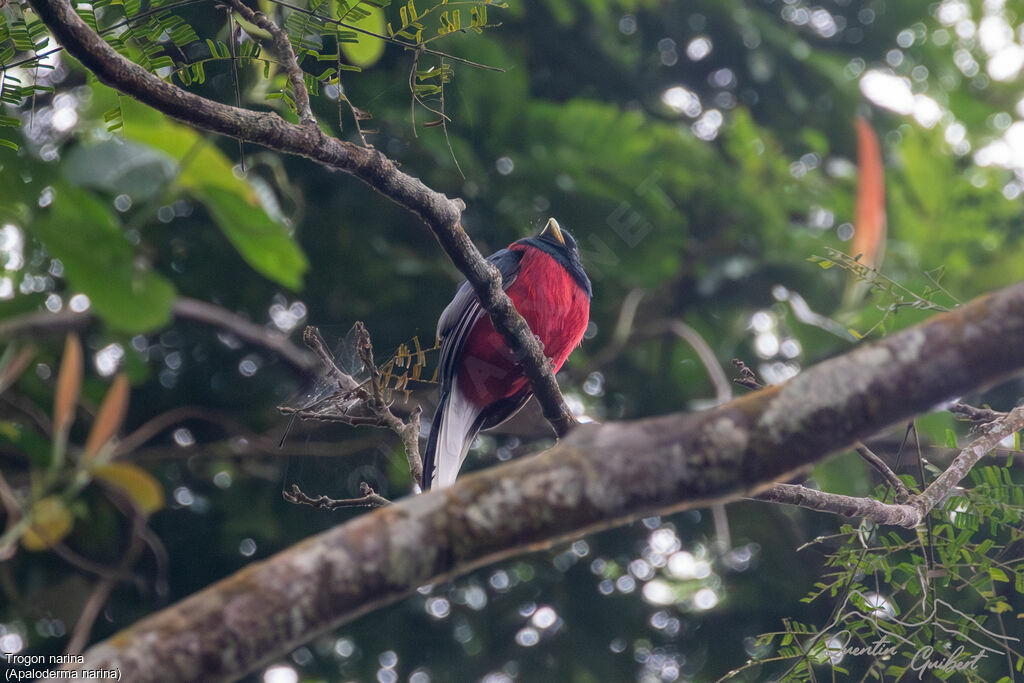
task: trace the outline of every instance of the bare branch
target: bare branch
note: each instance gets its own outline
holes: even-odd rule
[[[349,375],[338,368],[331,353],[327,348],[322,336],[317,328],[313,326],[307,326],[303,332],[303,341],[313,352],[321,363],[321,368],[325,371],[328,378],[338,383],[340,388],[346,391],[353,391],[358,387],[358,383]]]
[[[996,411],[989,408],[981,408],[969,405],[962,402],[958,402],[949,408],[949,412],[958,419],[970,421],[976,423],[988,423],[1006,416],[1005,412]]]
[[[316,126],[292,125],[273,112],[257,112],[209,100],[169,83],[119,54],[79,17],[68,0],[29,0],[32,8],[65,49],[103,82],[135,98],[158,111],[196,127],[250,142],[287,154],[302,156],[355,176],[387,198],[423,219],[455,266],[465,276],[496,328],[520,362],[548,421],[559,436],[566,434],[577,422],[565,404],[544,350],[501,286],[500,272],[483,258],[460,224],[464,203],[432,190],[419,180],[399,170],[395,163],[376,149],[355,145],[326,135]]]
[[[763,385],[757,380],[756,373],[752,370],[740,359],[735,358],[731,361],[740,376],[732,380],[737,384],[752,390],[757,390],[763,388]]]
[[[177,407],[156,415],[148,420],[118,442],[113,457],[121,457],[136,450],[160,433],[172,426],[188,420],[199,420],[218,425],[226,432],[234,436],[251,435],[260,438],[264,438],[259,435],[254,435],[247,427],[230,416],[204,406],[191,406],[187,405]]]
[[[921,523],[922,515],[916,506],[910,504],[896,505],[883,503],[874,499],[828,493],[798,485],[786,484],[776,484],[754,498],[766,502],[790,504],[814,510],[851,517],[864,518],[880,524],[913,527]]]
[[[8,483],[2,472],[0,472],[0,503],[3,506],[6,517],[6,527],[0,536],[3,536],[10,532],[21,520],[23,516],[22,510],[17,498],[13,490]],[[10,559],[17,553],[18,545],[14,543],[5,548],[0,547],[0,562],[4,562]]]
[[[388,505],[392,502],[378,494],[365,481],[359,485],[363,497],[346,499],[335,499],[322,495],[313,498],[304,493],[297,485],[292,484],[291,490],[282,492],[284,498],[288,503],[308,505],[318,509],[334,510],[343,508],[362,507],[376,508]]]
[[[319,359],[326,375],[330,380],[337,383],[338,389],[329,395],[318,400],[313,404],[298,408],[279,406],[281,412],[305,419],[340,422],[354,426],[375,426],[389,429],[401,438],[407,457],[413,482],[420,482],[422,477],[422,462],[419,452],[419,441],[421,408],[418,404],[411,412],[408,421],[404,421],[394,414],[389,403],[385,400],[380,371],[375,364],[371,339],[368,331],[361,321],[354,324],[356,350],[364,367],[369,375],[369,380],[361,384],[337,367],[318,330],[310,325],[304,330],[303,338]]]
[[[872,467],[876,469],[896,491],[896,498],[898,502],[902,502],[908,499],[910,494],[906,487],[898,477],[879,456],[869,449],[865,444],[859,442],[855,447],[856,452],[869,463]]]
[[[197,322],[230,332],[243,341],[261,347],[278,355],[300,374],[307,376],[316,368],[316,358],[288,341],[287,337],[264,326],[253,323],[242,316],[219,306],[202,301],[184,297],[176,300],[172,307],[172,313],[176,318]],[[0,338],[36,338],[40,336],[62,334],[68,331],[85,330],[96,321],[91,312],[74,312],[66,310],[54,313],[48,312],[31,313],[13,317],[0,323]]]
[[[240,0],[229,0],[233,8],[247,21],[270,33],[273,38],[275,48],[292,86],[294,101],[300,122],[306,126],[316,126],[317,122],[311,110],[309,95],[304,78],[304,73],[300,66],[287,33],[265,14],[251,9]]]
[[[716,400],[719,404],[724,403],[732,398],[732,392],[730,384],[713,351],[704,339],[695,329],[679,320],[673,320],[665,322],[667,330],[690,345],[697,354],[716,390]]]
[[[116,575],[104,577],[98,580],[83,609],[73,630],[65,652],[71,654],[80,654],[88,642],[93,625],[121,577],[126,574],[133,577],[128,570],[136,563],[145,546],[144,533],[146,526],[146,518],[130,503],[119,499],[115,496],[110,499],[120,508],[130,513],[132,524],[129,546],[117,566]]]
[[[1020,406],[1011,411],[1002,419],[987,426],[983,435],[976,439],[967,448],[963,448],[941,475],[918,496],[914,498],[914,503],[925,513],[940,502],[967,474],[982,457],[996,448],[1002,440],[1018,431],[1024,429],[1024,406]]]
[[[419,495],[357,517],[220,582],[89,649],[81,669],[120,669],[123,679],[134,683],[233,679],[332,628],[407,595],[418,586],[450,578],[500,559],[631,520],[760,493],[774,482],[801,472],[824,456],[954,397],[978,390],[1024,368],[1024,345],[1006,342],[1024,337],[1024,282],[807,369],[784,384],[767,388],[699,414],[674,414],[634,421],[582,426],[540,457],[523,458],[462,477],[450,488]],[[991,447],[1019,424],[1008,421],[968,449]],[[1024,417],[1024,408],[1010,413],[1014,420]]]
[[[230,332],[243,341],[275,353],[295,368],[307,375],[315,366],[315,361],[308,353],[291,343],[285,335],[262,325],[257,324],[236,313],[219,306],[199,300],[182,297],[175,301],[172,311],[175,317],[201,323]]]

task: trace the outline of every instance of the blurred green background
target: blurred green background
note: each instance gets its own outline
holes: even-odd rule
[[[412,52],[365,39],[344,60],[365,67],[319,85],[312,105],[324,127],[348,140],[359,141],[345,98],[372,118],[361,121],[368,141],[436,190],[466,199],[465,227],[485,255],[537,230],[552,215],[575,234],[594,287],[591,327],[559,378],[571,406],[597,420],[625,419],[712,406],[717,392],[692,347],[668,328],[681,320],[703,337],[723,367],[738,357],[771,383],[854,345],[846,329],[878,335],[933,314],[908,307],[886,312],[892,297],[877,294],[841,308],[847,273],[807,261],[830,247],[845,250],[852,233],[857,171],[855,117],[866,117],[878,135],[885,163],[889,233],[882,273],[901,285],[947,308],[1024,276],[1024,83],[1024,3],[986,1],[699,1],[512,0],[507,8],[487,7],[487,30],[446,35],[430,46],[503,72],[422,54],[417,68],[453,68],[443,92],[447,128],[409,93]],[[392,434],[337,426],[296,423],[278,448],[288,422],[275,408],[307,390],[281,358],[214,328],[171,318],[168,307],[180,295],[211,302],[297,340],[304,324],[317,324],[331,343],[342,344],[354,320],[365,321],[381,358],[416,334],[425,347],[460,278],[421,223],[359,182],[306,161],[190,130],[100,85],[72,60],[59,53],[44,59],[54,69],[8,68],[4,87],[44,86],[6,99],[3,114],[21,122],[0,131],[19,150],[0,149],[0,324],[28,311],[92,309],[100,321],[84,334],[86,368],[83,401],[70,441],[81,445],[115,368],[133,382],[125,433],[168,411],[189,407],[125,457],[154,476],[167,501],[149,520],[152,538],[91,629],[94,641],[251,563],[363,511],[317,511],[283,502],[280,491],[295,482],[312,495],[357,496],[360,480],[393,498],[411,491],[404,455]],[[823,551],[798,546],[839,529],[835,517],[742,501],[727,507],[727,544],[706,509],[650,519],[500,564],[428,589],[316,639],[246,680],[523,681],[713,680],[763,652],[753,640],[788,617],[822,624],[831,605],[799,603],[823,569]],[[22,547],[0,566],[0,650],[27,653],[62,652],[98,577],[79,562]],[[52,458],[46,427],[64,340],[60,334],[33,336],[34,357],[16,385],[0,397],[0,468],[15,492],[27,493]],[[63,500],[72,523],[64,546],[92,562],[114,567],[129,545],[129,525],[102,488],[92,485]],[[284,80],[276,65],[212,59],[191,88],[221,101],[242,105],[283,111]],[[203,39],[253,46],[210,2],[174,8],[202,40],[151,38],[175,66],[217,54]],[[480,439],[464,469],[474,469],[537,450],[537,425]],[[864,496],[873,484],[861,460],[847,453],[816,469],[813,480],[825,490]],[[952,420],[937,414],[918,423],[940,444]],[[14,34],[0,43],[7,64],[28,53]],[[1020,393],[1019,383],[984,398],[1003,408]],[[28,14],[16,1],[2,10],[9,27]],[[768,666],[745,671],[741,680],[762,680],[775,670]],[[101,27],[119,21],[117,5],[97,14]],[[144,39],[127,36],[124,49],[138,59]],[[315,75],[331,65],[307,56],[302,65]],[[396,5],[381,11],[396,26],[402,21]],[[441,107],[439,95],[420,88],[428,106]],[[319,11],[338,14],[347,6],[328,2]],[[839,322],[815,324],[807,309]],[[430,386],[413,393],[430,405]],[[878,446],[893,449],[903,431]]]

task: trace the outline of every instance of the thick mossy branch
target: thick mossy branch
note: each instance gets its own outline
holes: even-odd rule
[[[170,84],[119,54],[79,17],[68,0],[30,0],[31,6],[67,52],[81,62],[104,83],[188,125],[258,144],[281,153],[302,156],[355,176],[392,201],[420,217],[426,223],[450,259],[471,284],[485,310],[523,366],[545,415],[559,435],[565,434],[576,422],[565,404],[544,351],[503,290],[499,272],[483,258],[460,224],[464,203],[433,190],[414,177],[402,172],[393,161],[374,148],[355,145],[324,134],[317,125],[291,124],[273,112],[257,112],[209,100]]]
[[[1024,282],[982,298],[929,321],[810,368],[783,385],[768,388],[699,414],[673,414],[636,421],[582,426],[544,454],[494,467],[459,479],[452,488],[428,492],[367,513],[252,566],[144,620],[88,651],[82,669],[120,669],[124,681],[233,680],[328,630],[409,594],[418,586],[448,579],[491,562],[645,516],[672,512],[757,493],[889,425],[899,423],[949,398],[976,391],[1024,367],[1024,298]],[[864,513],[851,502],[851,514]]]

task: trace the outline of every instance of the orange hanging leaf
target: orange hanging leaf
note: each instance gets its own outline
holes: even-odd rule
[[[102,403],[95,423],[89,435],[86,443],[84,457],[86,461],[92,459],[99,451],[105,445],[115,436],[123,421],[127,410],[130,386],[126,375],[119,373],[107,393]]]
[[[83,370],[83,355],[81,345],[77,335],[69,334],[66,339],[65,347],[57,380],[54,408],[54,432],[58,435],[65,435],[74,419],[75,408],[77,404],[82,384]]]
[[[877,269],[881,264],[884,255],[887,223],[885,204],[885,190],[884,171],[878,139],[871,126],[865,119],[858,117],[855,121],[858,143],[858,182],[854,221],[855,230],[850,246],[849,256],[856,257],[867,267]]]

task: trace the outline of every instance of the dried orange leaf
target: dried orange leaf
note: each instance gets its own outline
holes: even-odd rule
[[[886,230],[886,222],[884,168],[878,139],[869,123],[864,119],[858,117],[855,122],[858,142],[858,180],[854,222],[855,232],[850,244],[850,255],[863,254],[863,263],[870,268],[878,268],[881,264],[885,250]]]
[[[34,350],[30,348],[23,348],[9,361],[0,373],[0,394],[16,382],[21,376],[31,361],[34,356]]]
[[[416,363],[417,367],[425,365],[426,361],[425,354],[421,346],[419,341],[418,336],[414,336],[413,339],[415,345],[416,353]]]
[[[22,537],[21,542],[25,549],[31,551],[39,551],[46,550],[62,540],[71,531],[73,524],[72,516],[64,502],[59,496],[53,495],[41,499],[32,506],[29,512],[31,523]]]
[[[65,347],[57,382],[54,409],[54,431],[59,434],[66,434],[74,418],[74,413],[81,388],[83,373],[83,357],[81,345],[76,334],[69,334],[66,339]]]
[[[107,393],[102,403],[95,423],[87,439],[84,456],[86,460],[93,458],[103,446],[107,444],[117,433],[125,417],[128,403],[130,385],[127,378],[123,373],[119,373]]]
[[[110,463],[94,467],[91,471],[95,479],[102,484],[112,487],[129,498],[140,511],[147,515],[162,509],[165,503],[164,492],[161,485],[149,472],[131,463]]]

